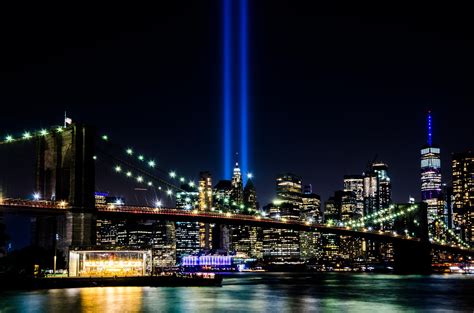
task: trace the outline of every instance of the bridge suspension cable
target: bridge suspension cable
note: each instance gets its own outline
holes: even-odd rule
[[[161,168],[158,164],[155,158],[144,157],[146,155],[137,153],[136,150],[130,147],[126,148],[116,143],[110,141],[109,135],[103,135],[99,138],[104,142],[119,149],[123,153],[125,157],[130,158],[143,164],[147,167],[151,169],[156,170],[160,172],[178,183],[184,184],[188,184],[189,188],[197,189],[197,185],[193,179],[188,179],[183,176],[179,176],[174,170],[168,171]],[[182,189],[177,187],[173,185],[175,189]]]
[[[55,132],[58,133],[65,131],[63,126],[52,126],[52,127],[40,129],[41,130],[30,131],[26,131],[24,132],[20,135],[12,135],[8,132],[7,135],[1,137],[0,141],[0,145],[5,144],[27,141],[38,137],[43,137]]]
[[[451,236],[458,244],[470,249],[470,245],[461,239],[453,230],[448,227],[443,220],[437,217],[435,217],[435,221],[438,222],[441,227],[441,229],[444,233],[445,234]],[[429,233],[430,237],[431,238],[436,242],[443,243],[444,245],[444,241],[445,240],[436,238],[431,232],[430,235]]]

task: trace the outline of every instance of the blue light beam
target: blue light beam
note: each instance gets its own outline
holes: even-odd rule
[[[232,19],[231,0],[223,0],[223,5],[222,9],[223,19],[222,21],[223,25],[223,70],[223,120],[224,127],[223,142],[223,170],[225,179],[230,179],[232,172],[232,95],[232,25]]]
[[[247,39],[248,29],[247,25],[248,5],[247,0],[241,0],[240,3],[240,76],[240,147],[240,160],[241,168],[243,175],[244,185],[247,179],[248,167],[248,54]]]

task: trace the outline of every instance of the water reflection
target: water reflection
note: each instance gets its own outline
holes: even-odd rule
[[[474,307],[474,276],[410,276],[347,274],[309,274],[269,273],[261,274],[243,273],[229,276],[225,278],[223,287],[187,287],[178,288],[122,287],[88,288],[25,292],[11,292],[0,294],[0,312],[225,312],[299,312],[322,311],[388,312],[407,311],[442,311],[446,310],[471,311]]]
[[[79,293],[81,310],[85,312],[142,312],[143,287],[98,287],[95,288],[81,288]]]

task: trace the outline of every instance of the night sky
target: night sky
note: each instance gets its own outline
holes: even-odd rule
[[[268,1],[250,1],[249,47],[251,140],[249,154],[260,203],[264,205],[274,197],[276,174],[289,171],[299,175],[325,200],[336,190],[342,188],[343,174],[361,174],[376,155],[390,166],[395,202],[407,201],[409,194],[419,198],[419,150],[426,140],[425,115],[428,109],[433,110],[434,140],[442,149],[444,179],[450,181],[450,153],[472,148],[473,124],[474,23],[467,8],[382,8],[372,16],[366,8],[355,8],[347,12],[310,6],[306,2],[272,0]],[[60,124],[65,110],[72,119],[94,125],[124,146],[131,145],[154,157],[165,170],[174,169],[196,179],[200,170],[211,170],[216,182],[222,176],[222,56],[220,2],[190,1],[159,1],[157,8],[105,7],[60,7],[54,6],[3,8],[0,20],[1,45],[0,56],[0,136]]]

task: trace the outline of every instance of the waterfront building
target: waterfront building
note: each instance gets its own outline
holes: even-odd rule
[[[143,276],[151,275],[152,271],[152,250],[134,249],[121,250],[123,249],[106,250],[92,249],[93,250],[77,249],[69,250],[69,269],[68,273],[69,277],[108,277]]]

